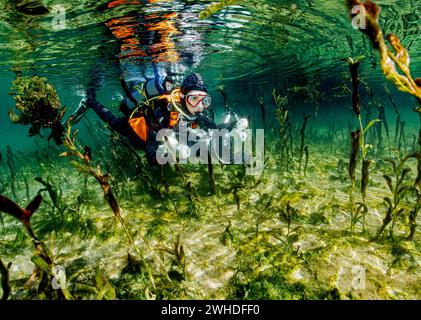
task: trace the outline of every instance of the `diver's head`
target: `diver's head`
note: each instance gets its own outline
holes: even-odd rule
[[[200,74],[194,72],[193,74],[186,76],[181,86],[181,92],[182,96],[186,109],[193,115],[195,115],[202,112],[206,109],[211,105],[211,97],[208,95],[206,86]]]
[[[211,105],[211,98],[207,93],[207,92],[199,90],[191,90],[185,95],[183,95],[185,105],[188,111],[193,115],[195,115],[201,113]]]

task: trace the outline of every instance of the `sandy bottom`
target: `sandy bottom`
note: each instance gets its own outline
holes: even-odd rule
[[[60,163],[45,166],[36,172],[22,168],[29,181],[29,194],[33,195],[43,187],[31,178],[40,175],[62,190],[61,204],[66,207],[62,213],[52,211],[48,191],[42,191],[45,200],[33,219],[34,230],[54,253],[54,263],[65,267],[69,291],[78,299],[116,298],[127,299],[353,299],[421,299],[421,258],[420,233],[418,229],[412,242],[401,240],[409,231],[405,218],[394,226],[394,241],[389,236],[388,230],[382,240],[371,241],[381,224],[386,211],[382,198],[391,195],[383,178],[387,165],[373,166],[366,199],[367,211],[364,233],[360,222],[356,225],[353,235],[350,234],[349,193],[350,184],[346,166],[338,169],[339,158],[321,153],[313,153],[310,158],[306,177],[297,170],[281,174],[274,157],[270,160],[262,176],[241,179],[241,167],[222,168],[215,165],[217,194],[212,196],[206,167],[185,167],[184,172],[197,190],[196,215],[189,208],[188,192],[180,176],[168,178],[169,192],[155,197],[145,191],[144,182],[134,178],[116,184],[115,189],[131,233],[155,279],[156,287],[151,284],[139,256],[130,244],[123,229],[102,197],[102,191],[93,179],[89,178],[85,188],[83,175]],[[13,299],[43,298],[36,294],[36,289],[24,286],[34,269],[31,258],[33,251],[30,241],[17,221],[3,215],[4,225],[0,234],[0,254],[3,261],[13,263],[10,272]],[[186,273],[174,250],[177,236],[185,254]],[[172,282],[165,281],[163,270],[143,238],[163,262]],[[27,201],[21,181],[18,196],[23,207]],[[363,201],[357,187],[354,193],[356,202]],[[110,288],[111,295],[104,294],[105,288]],[[409,177],[414,179],[414,167]],[[240,206],[238,211],[236,198]]]

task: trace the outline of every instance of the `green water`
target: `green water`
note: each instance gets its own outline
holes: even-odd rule
[[[387,212],[384,196],[394,198],[383,175],[395,178],[389,158],[396,161],[418,149],[419,117],[412,109],[417,105],[416,99],[396,89],[382,74],[378,55],[364,35],[352,28],[347,10],[342,1],[239,1],[203,20],[198,17],[211,1],[17,1],[0,1],[0,193],[24,207],[39,193],[44,199],[31,220],[35,235],[51,249],[52,264],[65,267],[69,296],[81,299],[418,299],[421,295],[421,259],[419,226],[412,240],[407,240],[411,213],[417,208],[413,191],[403,195],[392,233],[390,224],[382,237],[374,239]],[[251,129],[265,129],[265,169],[260,176],[244,176],[244,166],[214,166],[216,190],[212,191],[207,165],[181,165],[182,174],[173,167],[150,168],[144,158],[140,160],[126,147],[125,140],[114,136],[92,111],[73,128],[78,130],[77,147],[91,146],[93,169],[99,164],[102,173],[110,172],[110,185],[122,210],[126,231],[114,215],[94,177],[78,172],[67,157],[58,157],[66,148],[47,141],[49,129],[41,130],[41,136],[28,137],[28,126],[12,124],[6,112],[16,104],[9,92],[18,71],[27,76],[39,75],[48,78],[69,113],[75,110],[89,86],[98,89],[98,100],[118,115],[118,104],[124,95],[119,76],[136,77],[140,70],[149,70],[153,60],[163,68],[177,67],[180,75],[195,71],[202,74],[213,100],[213,107],[218,122],[224,113],[224,99],[218,87],[223,85],[232,111],[249,118]],[[0,258],[5,264],[12,262],[9,274],[11,287],[10,299],[57,299],[66,297],[60,290],[39,286],[40,276],[31,278],[35,265],[31,258],[36,252],[21,223],[9,215],[0,213]],[[385,123],[375,125],[366,133],[366,143],[371,144],[366,158],[372,160],[365,199],[361,194],[361,153],[357,165],[357,183],[352,189],[347,167],[351,150],[350,132],[360,128],[352,109],[351,82],[346,57],[365,56],[360,67],[362,118],[364,125],[379,116],[379,107],[385,107]],[[417,78],[421,66],[420,7],[417,0],[376,1],[382,8],[380,23],[385,34],[394,32],[410,52],[412,74]],[[274,88],[281,97],[287,97],[288,123],[283,131],[272,95]],[[411,159],[403,165],[411,170],[402,180],[403,186],[412,187],[417,174],[417,162]],[[351,213],[363,207],[367,208],[364,226],[361,219],[350,226]],[[52,7],[65,9],[65,26],[58,28]],[[365,275],[364,287],[355,285],[355,276],[362,267]],[[301,129],[305,115],[310,115],[302,143]],[[50,191],[34,177],[41,177],[53,187]],[[302,147],[308,147],[309,153],[306,166]],[[264,118],[259,100],[264,102]],[[46,277],[51,280],[53,276],[50,269]]]

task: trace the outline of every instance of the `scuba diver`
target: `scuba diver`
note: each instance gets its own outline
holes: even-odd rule
[[[152,5],[141,10],[141,15],[136,11],[128,15],[113,17],[105,23],[109,31],[121,43],[120,52],[117,56],[121,73],[121,84],[126,96],[120,104],[121,117],[115,115],[97,100],[95,86],[99,83],[97,70],[91,73],[91,80],[86,99],[82,100],[79,107],[70,119],[73,124],[89,109],[93,109],[100,118],[113,130],[119,134],[126,137],[135,149],[145,151],[149,164],[161,164],[158,154],[168,153],[173,158],[185,158],[189,156],[191,143],[180,143],[175,138],[186,127],[189,132],[197,133],[207,140],[212,133],[211,129],[232,128],[235,124],[231,121],[226,121],[218,127],[207,114],[212,101],[201,75],[194,73],[183,78],[185,71],[201,62],[201,50],[200,33],[194,33],[195,41],[193,46],[191,40],[194,31],[190,28],[183,30],[177,29],[184,23],[174,22],[177,17],[182,17],[183,13],[170,10],[167,14],[157,16],[155,11],[161,7]],[[175,136],[161,138],[159,134],[161,129],[171,129]],[[124,6],[126,2],[114,2],[105,6],[103,10],[111,9],[117,6]],[[146,56],[151,57],[152,66],[142,63]],[[239,122],[237,115],[228,119]],[[177,47],[182,49],[182,53],[178,53]],[[175,83],[181,83],[180,87],[175,87]],[[243,127],[246,120],[241,122]]]
[[[117,133],[128,138],[133,148],[146,151],[146,156],[150,164],[157,164],[156,153],[160,144],[156,139],[158,131],[162,129],[172,129],[177,131],[180,120],[186,122],[187,126],[194,129],[198,128],[206,130],[218,128],[212,119],[204,114],[210,106],[212,101],[201,75],[196,73],[186,76],[179,88],[174,88],[174,83],[167,77],[163,79],[155,71],[155,77],[144,82],[133,82],[128,84],[122,79],[122,86],[127,96],[122,100],[119,110],[123,113],[123,117],[117,117],[106,107],[97,100],[95,89],[88,89],[87,98],[83,100],[75,114],[82,115],[90,108]],[[176,149],[177,145],[171,146]]]

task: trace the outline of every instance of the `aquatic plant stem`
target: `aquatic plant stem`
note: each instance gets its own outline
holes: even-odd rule
[[[170,194],[169,184],[167,182],[165,178],[164,173],[163,166],[160,166],[159,169],[159,175],[160,181],[162,185],[163,186],[168,199],[169,199],[172,204],[177,215],[178,217],[179,213],[178,209],[173,199]]]
[[[304,177],[308,176],[307,175],[307,171],[309,158],[309,148],[308,146],[309,145],[305,146],[304,150],[305,154],[305,158],[304,173]]]
[[[360,139],[360,146],[362,153],[362,160],[365,160],[367,151],[365,147],[364,134],[364,127],[362,121],[361,115],[358,115],[358,119],[360,127],[361,132]]]
[[[304,120],[301,128],[300,131],[301,140],[300,141],[300,149],[299,168],[300,173],[301,171],[302,165],[302,161],[304,153],[306,132],[306,128],[308,120],[311,116],[312,115],[306,115],[304,118]]]
[[[350,207],[350,211],[351,215],[350,216],[350,230],[351,236],[353,235],[354,227],[354,215],[355,201],[354,197],[355,187],[355,182],[352,182],[351,188],[349,193]]]
[[[181,245],[180,240],[180,236],[181,235],[177,234],[176,239],[174,243],[174,249],[169,248],[164,246],[159,246],[158,249],[166,252],[175,256],[177,260],[177,262],[181,268],[183,272],[183,278],[186,279],[188,278],[187,267],[186,258],[183,245]]]
[[[288,125],[290,129],[289,117],[289,112],[287,107],[288,103],[288,99],[287,96],[283,97],[277,94],[276,90],[273,90],[272,97],[276,107],[275,110],[275,116],[278,121],[280,126],[279,130],[280,144],[279,143],[280,149],[279,153],[280,161],[280,166],[281,170],[288,170],[289,166],[290,158],[289,160],[288,143],[290,137],[292,140],[291,129],[288,133]]]
[[[405,240],[412,241],[414,237],[417,225],[416,221],[418,213],[421,209],[421,157],[417,157],[417,175],[414,184],[415,188],[417,191],[417,198],[416,202],[409,215],[409,233]],[[419,118],[419,124],[418,145],[418,152],[421,152],[421,107],[419,106],[414,108],[414,111],[418,114]]]
[[[397,88],[401,91],[406,92],[418,98],[418,101],[421,101],[421,87],[417,81],[412,78],[409,67],[410,59],[407,49],[402,45],[399,38],[393,34],[389,34],[386,38],[396,52],[396,55],[390,51],[387,45],[381,28],[379,24],[379,18],[381,10],[379,6],[370,0],[363,2],[360,0],[347,0],[347,4],[350,11],[351,18],[355,18],[356,15],[361,13],[365,16],[360,18],[365,21],[366,26],[359,31],[366,33],[372,43],[374,49],[378,50],[380,54],[380,62],[383,72],[388,80],[394,83]],[[364,10],[357,10],[358,13],[352,10],[356,6],[360,6],[364,7]]]
[[[216,187],[214,171],[213,166],[211,159],[211,155],[212,154],[208,153],[208,163],[207,165],[209,177],[212,194],[216,194]]]
[[[9,214],[20,221],[30,236],[35,249],[36,253],[31,259],[37,267],[33,275],[38,276],[40,271],[42,276],[40,283],[39,290],[43,290],[49,281],[50,283],[53,277],[52,273],[53,265],[53,260],[52,255],[49,251],[48,247],[41,241],[37,238],[31,226],[30,220],[32,216],[38,209],[42,200],[42,196],[38,195],[32,200],[26,208],[23,208],[9,199],[0,195],[0,211],[2,211]],[[71,294],[60,288],[60,293],[67,299],[72,299]]]
[[[263,97],[260,97],[259,100],[260,109],[262,118],[263,127],[265,128],[266,119],[266,115],[264,99]]]
[[[104,197],[112,209],[115,216],[119,221],[123,228],[128,238],[130,243],[138,254],[148,271],[150,280],[154,288],[156,289],[155,282],[149,266],[143,258],[140,250],[135,243],[130,233],[126,223],[121,214],[122,210],[119,205],[108,182],[111,177],[109,174],[102,174],[99,165],[95,170],[92,166],[91,161],[91,153],[89,148],[85,146],[85,152],[83,153],[79,150],[75,143],[75,136],[78,131],[71,132],[71,126],[69,125],[67,129],[67,133],[64,139],[63,144],[69,151],[61,154],[60,156],[73,156],[79,158],[82,163],[74,162],[72,163],[80,172],[93,176],[99,183],[104,193]],[[159,257],[143,236],[140,236],[157,260],[167,280],[171,281],[163,263]]]
[[[10,294],[11,290],[10,282],[9,277],[9,271],[12,264],[11,262],[7,265],[4,264],[0,258],[0,267],[1,283],[3,294],[1,300],[5,301],[6,300],[7,300]]]
[[[360,140],[361,130],[358,130],[351,132],[351,150],[348,169],[349,175],[352,185],[355,185],[355,181],[356,177],[355,178],[355,173],[358,157]]]
[[[347,59],[351,76],[352,84],[352,104],[353,110],[358,120],[360,129],[351,133],[352,139],[352,150],[350,159],[349,170],[352,186],[350,193],[351,211],[351,235],[353,232],[354,226],[358,221],[362,209],[363,209],[362,216],[363,220],[362,224],[364,233],[365,229],[365,215],[368,210],[365,204],[366,190],[369,179],[369,165],[372,162],[366,159],[368,150],[371,146],[365,143],[365,139],[368,129],[381,120],[376,119],[372,120],[364,127],[361,115],[361,105],[359,89],[360,80],[359,69],[361,62],[361,60],[365,57],[361,56],[355,59],[350,57]],[[361,151],[362,162],[361,191],[363,203],[358,207],[357,212],[354,212],[354,204],[353,193],[355,189],[355,170],[357,162],[358,150],[359,148]]]
[[[367,149],[365,145],[365,130],[363,126],[361,115],[358,115],[358,119],[360,127],[361,132],[360,139],[360,146],[362,153],[362,169],[361,188],[362,200],[364,205],[365,205],[366,185],[367,187],[368,179],[368,164],[369,164],[366,160]],[[363,232],[365,232],[365,214],[363,214]],[[364,180],[366,180],[366,184],[365,182]]]
[[[151,271],[148,265],[144,259],[142,254],[139,248],[136,244],[128,229],[128,228],[124,220],[120,214],[118,217],[117,217],[121,224],[129,240],[129,242],[132,246],[140,258],[142,262],[147,269],[148,275],[152,285],[154,289],[156,289],[156,285]],[[151,249],[149,245],[147,243],[147,246]],[[142,238],[141,236],[142,240],[145,240]]]
[[[19,201],[18,200],[16,192],[16,187],[15,185],[17,181],[16,180],[16,165],[14,160],[14,156],[11,148],[9,145],[6,147],[7,151],[7,159],[6,163],[9,168],[10,174],[10,183],[12,194],[14,198],[15,201]]]

